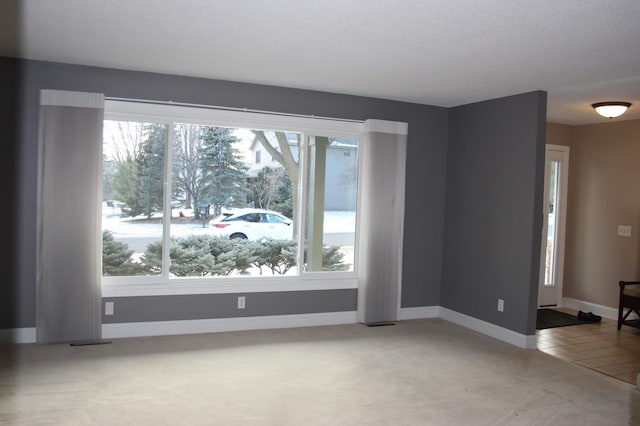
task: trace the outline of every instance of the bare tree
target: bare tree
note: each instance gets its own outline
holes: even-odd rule
[[[294,157],[288,140],[286,136],[285,132],[278,131],[274,132],[276,138],[278,149],[273,146],[265,135],[265,131],[252,130],[252,132],[263,147],[272,157],[275,160],[282,165],[290,179],[292,187],[292,199],[293,217],[297,219],[298,195],[299,169],[298,162]],[[297,134],[296,144],[299,153],[300,141],[300,135]],[[294,229],[294,235],[298,234],[295,227]],[[293,225],[294,225],[299,221],[295,220]]]
[[[184,196],[185,208],[198,208],[192,204],[200,199],[200,188],[201,172],[199,169],[199,153],[201,148],[202,142],[199,136],[199,126],[186,124],[175,124],[174,129],[173,176],[174,196]]]
[[[278,205],[283,206],[287,200],[282,198],[285,194],[290,194],[290,189],[287,190],[290,183],[288,176],[284,168],[272,168],[266,165],[260,171],[250,186],[256,207],[268,209],[274,209],[274,205]],[[286,213],[281,210],[279,211],[290,216],[291,212]]]
[[[103,138],[104,140],[104,156],[106,160],[121,163],[133,160],[140,157],[144,143],[147,138],[148,130],[144,123],[121,121],[114,121],[106,120],[104,124]]]

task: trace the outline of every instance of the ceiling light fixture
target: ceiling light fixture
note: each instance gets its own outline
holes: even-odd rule
[[[601,102],[592,104],[592,106],[598,114],[606,118],[615,118],[621,116],[632,104],[628,102],[623,102],[611,101],[609,102]]]

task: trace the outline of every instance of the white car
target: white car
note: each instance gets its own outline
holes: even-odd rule
[[[258,240],[264,238],[268,238],[282,240],[289,240],[293,238],[292,227],[292,220],[279,213],[272,211],[260,209],[246,208],[248,209],[236,209],[226,212],[211,220],[209,224],[214,235],[236,239],[241,239]]]

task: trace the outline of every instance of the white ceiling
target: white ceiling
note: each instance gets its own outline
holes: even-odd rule
[[[606,122],[595,114],[589,104],[600,101],[623,100],[635,103],[621,119],[640,119],[640,0],[562,0],[540,1],[518,0],[73,0],[0,0],[0,55],[274,85],[374,97],[450,107],[535,90],[548,90],[548,121],[573,124]]]

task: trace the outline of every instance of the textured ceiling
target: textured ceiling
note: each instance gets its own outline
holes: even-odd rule
[[[0,0],[0,55],[265,84],[367,96],[449,107],[535,90],[545,90],[549,92],[548,121],[575,124],[605,122],[590,109],[591,102],[619,99],[635,103],[622,119],[640,119],[640,0],[569,0],[540,2],[513,0],[157,0]]]

